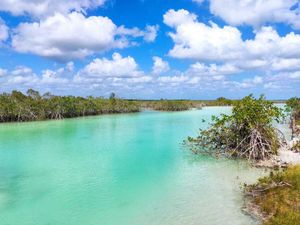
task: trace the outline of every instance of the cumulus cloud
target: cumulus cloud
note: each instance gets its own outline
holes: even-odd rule
[[[0,42],[3,41],[7,40],[8,36],[9,36],[8,31],[9,29],[6,25],[4,21],[0,18]]]
[[[197,63],[191,65],[188,71],[190,75],[191,74],[192,74],[196,76],[211,76],[230,75],[235,74],[241,72],[241,70],[237,67],[235,65],[229,64],[225,64],[219,65],[215,64],[205,65],[207,64],[197,62]]]
[[[0,67],[0,77],[2,77],[6,75],[7,71],[8,70],[2,69]]]
[[[159,76],[158,81],[161,86],[163,85],[167,85],[165,84],[174,86],[177,85],[181,85],[188,81],[189,79],[189,77],[182,75],[178,76],[166,76],[160,77]]]
[[[148,25],[146,27],[146,32],[145,30],[143,36],[145,41],[148,42],[152,42],[156,40],[157,35],[159,28],[159,26],[157,25],[152,26]]]
[[[176,11],[173,9],[171,9],[163,16],[164,22],[167,25],[171,27],[176,28],[181,25],[183,24],[187,24],[194,23],[197,21],[197,16],[194,14],[193,14],[186,10],[182,9]]]
[[[248,88],[252,88],[257,86],[258,85],[264,84],[263,83],[263,77],[259,76],[255,76],[254,78],[246,79],[245,79],[241,82],[232,82],[235,87],[240,88],[244,88],[242,89]]]
[[[63,77],[61,76],[63,76],[65,72],[65,68],[61,68],[57,70],[48,70],[50,69],[44,70],[42,72],[42,77],[40,81],[41,84],[54,85],[63,85],[69,83],[67,78]]]
[[[201,60],[219,60],[240,58],[242,51],[241,46],[243,43],[241,38],[241,34],[237,28],[226,26],[222,28],[212,22],[210,26],[203,23],[198,22],[196,15],[185,10],[177,10],[179,11],[169,10],[164,16],[164,22],[169,26],[174,28],[176,31],[169,34],[175,44],[174,48],[169,53],[170,56],[178,58],[187,58]]]
[[[124,78],[141,76],[142,72],[138,70],[138,65],[135,60],[135,59],[129,56],[127,57],[123,57],[118,53],[114,53],[111,60],[106,58],[99,59],[99,58],[95,59],[89,64],[80,72],[83,76],[88,77],[98,77],[102,78],[109,77],[120,77]]]
[[[24,66],[19,66],[11,70],[4,70],[4,75],[0,77],[1,83],[1,87],[3,91],[10,91],[14,89],[18,90],[25,91],[30,88],[33,88],[39,90],[43,90],[44,92],[49,91],[53,91],[55,92],[61,90],[70,90],[75,87],[72,83],[72,78],[67,78],[67,74],[68,75],[74,76],[69,72],[67,64],[66,67],[62,67],[54,70],[46,69],[37,74],[31,68]],[[1,69],[0,72],[1,74]]]
[[[300,28],[299,15],[299,8],[297,0],[252,0],[248,1],[242,0],[210,0],[210,9],[213,14],[220,17],[228,23],[232,25],[241,25],[246,24],[251,25],[255,27],[260,26],[268,22],[282,22],[290,24],[299,29]]]
[[[66,66],[67,71],[72,72],[74,71],[74,62],[70,61],[72,62],[68,62]]]
[[[75,75],[72,80],[73,84],[80,87],[80,89],[87,89],[91,92],[95,92],[108,93],[114,91],[122,94],[126,93],[127,96],[134,93],[139,90],[144,90],[148,85],[152,83],[153,77],[149,76],[143,71],[139,69],[139,66],[134,58],[130,56],[124,57],[118,53],[114,53],[111,59],[105,58],[97,58],[88,64]]]
[[[11,71],[5,71],[5,76],[0,77],[3,90],[9,91],[13,89],[17,89],[25,91],[29,88],[40,90],[41,92],[50,91],[55,93],[70,94],[77,94],[81,95],[96,94],[106,95],[111,92],[114,91],[123,96],[127,96],[137,97],[142,95],[147,97],[152,94],[159,93],[160,97],[166,97],[172,94],[184,94],[184,90],[188,88],[194,88],[198,90],[202,89],[199,85],[201,81],[206,83],[205,88],[209,88],[216,85],[216,82],[221,82],[216,73],[211,74],[214,76],[199,76],[199,74],[192,74],[189,70],[184,72],[169,71],[163,70],[167,72],[164,76],[152,76],[139,69],[139,66],[134,58],[130,56],[124,57],[118,53],[114,53],[111,58],[96,58],[78,71],[74,71],[74,66],[72,62],[66,63],[65,66],[57,69],[46,69],[37,74],[30,68],[22,66],[18,67]],[[156,60],[160,61],[161,58],[157,57]]]
[[[284,36],[280,36],[274,28],[270,27],[263,27],[256,32],[254,39],[242,40],[241,33],[236,27],[227,26],[221,27],[213,23],[207,25],[198,21],[196,15],[184,10],[177,11],[171,10],[164,15],[164,22],[176,31],[169,34],[174,43],[174,47],[170,50],[169,55],[176,58],[187,59],[193,59],[199,61],[211,61],[215,62],[228,63],[242,69],[282,70],[287,69],[291,70],[298,69],[297,63],[300,58],[300,35],[291,32]]]
[[[11,73],[11,75],[15,76],[19,76],[19,75],[23,76],[32,75],[33,73],[32,69],[28,67],[24,66],[19,66],[15,68]]]
[[[151,42],[155,41],[159,27],[158,25],[152,25],[154,26],[147,25],[145,29],[146,30],[141,30],[135,27],[130,29],[126,28],[123,26],[118,27],[116,34],[126,36],[131,36],[136,38],[141,37],[147,42]]]
[[[59,13],[66,14],[72,11],[83,12],[87,9],[96,8],[104,4],[105,0],[1,0],[0,11],[4,11],[9,12],[16,16],[23,15],[29,15],[38,18],[50,16],[56,14],[54,13]]]
[[[163,60],[162,58],[156,56],[151,59],[153,59],[153,63],[152,72],[155,74],[159,74],[169,71],[170,69],[169,63]]]
[[[126,37],[131,36],[135,37],[144,36],[149,40],[149,32],[143,32],[136,28],[131,30],[123,27],[117,27],[108,17],[96,16],[87,17],[80,13],[74,12],[67,15],[59,14],[49,17],[39,22],[29,23],[21,23],[15,30],[15,32],[12,38],[12,45],[15,50],[22,53],[30,53],[49,58],[62,61],[67,61],[71,59],[81,59],[89,55],[115,48],[122,48],[130,46],[130,42]],[[151,37],[153,39],[153,33]]]
[[[108,18],[104,17],[89,17],[87,18],[83,15],[75,12],[65,16],[59,13],[40,22],[30,23],[21,23],[16,29],[12,39],[12,46],[16,51],[24,53],[31,53],[46,57],[62,60],[68,60],[72,58],[83,58],[97,51],[104,51],[110,46],[121,47],[121,43],[115,40],[116,25]]]
[[[148,98],[154,97],[179,98],[190,97],[191,92],[195,95],[209,93],[211,98],[213,93],[218,97],[220,92],[225,93],[232,93],[234,98],[237,90],[238,89],[246,94],[253,90],[271,89],[275,91],[281,88],[287,88],[292,85],[291,96],[295,93],[300,82],[300,75],[298,71],[294,72],[287,72],[262,76],[255,75],[253,78],[248,78],[241,81],[233,81],[228,74],[237,70],[230,65],[207,65],[199,63],[192,64],[186,71],[179,72],[170,70],[167,74],[159,76],[150,76],[145,72],[139,70],[134,58],[130,57],[123,57],[116,52],[111,59],[101,58],[91,62],[77,72],[69,69],[70,62],[63,67],[56,69],[46,69],[37,74],[27,67],[18,67],[11,71],[5,70],[4,76],[0,77],[2,91],[9,91],[16,89],[26,91],[29,87],[44,92],[49,91],[66,95],[71,94],[87,96],[92,94],[108,96],[110,92],[115,91],[119,96],[135,98],[139,97]],[[128,70],[120,76],[119,70]]]
[[[6,77],[5,75],[6,82],[2,83],[2,84],[4,87],[8,85],[8,86],[12,85],[11,86],[19,87],[17,86],[22,85],[26,86],[27,84],[31,84],[36,82],[38,79],[37,75],[33,72],[31,68],[24,66],[19,66],[14,69],[14,70],[6,72]]]

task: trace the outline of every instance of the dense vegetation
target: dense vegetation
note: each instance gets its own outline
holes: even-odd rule
[[[221,97],[215,100],[163,100],[165,99],[157,100],[148,100],[150,101],[142,100],[136,100],[137,103],[141,105],[142,108],[155,109],[153,110],[164,111],[183,111],[188,110],[192,108],[197,108],[199,109],[205,106],[230,106],[235,102],[240,100],[233,100],[227,99],[223,97]]]
[[[28,90],[26,95],[18,91],[14,91],[10,94],[5,93],[0,95],[0,122],[11,122],[16,121],[16,122],[40,120],[51,119],[59,119],[76,117],[112,113],[116,113],[139,112],[139,107],[136,103],[123,100],[116,98],[114,94],[108,99],[90,97],[86,98],[70,96],[55,96],[48,93],[41,96],[38,91]]]
[[[204,106],[225,106],[232,105],[240,101],[238,100],[231,100],[221,97],[216,100],[165,100],[125,100],[117,98],[113,92],[109,99],[102,98],[88,97],[87,98],[70,96],[55,96],[50,93],[46,93],[42,95],[36,91],[31,89],[25,94],[18,91],[12,91],[12,93],[6,93],[0,94],[0,122],[17,122],[41,120],[52,119],[59,119],[95,115],[117,113],[122,113],[137,112],[145,109],[149,109],[161,111],[181,111],[188,110],[192,108],[201,108]]]
[[[268,177],[263,178],[259,180],[257,184],[246,187],[246,192],[251,198],[251,199],[255,205],[259,206],[265,220],[264,223],[266,225],[293,225],[300,224],[300,165],[295,167],[291,167],[284,171],[273,173]]]
[[[202,103],[201,102],[185,100],[161,100],[157,101],[153,101],[143,102],[142,105],[145,108],[149,108],[154,110],[163,111],[183,111],[188,110],[192,108],[200,108],[202,107]]]
[[[211,126],[206,130],[200,130],[199,136],[195,138],[189,137],[186,143],[191,148],[194,153],[205,153],[215,155],[222,155],[230,157],[246,158],[250,160],[262,160],[270,158],[271,155],[276,154],[280,146],[284,140],[281,133],[273,127],[272,123],[274,120],[279,121],[283,116],[282,111],[271,102],[266,100],[263,95],[259,99],[255,99],[251,94],[241,100],[233,103],[232,115],[222,115],[219,117],[213,117]]]
[[[287,110],[287,111],[291,113],[292,116],[295,120],[297,125],[300,125],[300,98],[295,97],[290,99],[286,102]]]

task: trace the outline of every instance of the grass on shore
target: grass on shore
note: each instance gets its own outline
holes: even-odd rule
[[[296,120],[296,125],[299,125],[300,127],[300,119]]]
[[[300,166],[294,166],[296,167],[291,167],[283,171],[272,173],[267,177],[260,179],[258,183],[247,187],[246,190],[254,196],[253,199],[254,204],[258,206],[266,219],[263,224],[266,225],[300,225]]]

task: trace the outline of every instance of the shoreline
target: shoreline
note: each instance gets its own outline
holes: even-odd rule
[[[271,159],[257,162],[253,164],[255,167],[266,168],[271,169],[269,177],[260,178],[255,185],[245,185],[244,190],[244,206],[242,207],[242,211],[254,219],[262,223],[271,219],[275,215],[271,214],[268,214],[262,210],[261,206],[255,201],[256,195],[262,194],[266,191],[273,189],[280,188],[289,188],[292,186],[288,183],[282,182],[282,184],[277,184],[273,180],[269,187],[267,187],[263,190],[257,194],[255,188],[260,186],[261,179],[272,179],[274,173],[283,172],[291,168],[295,168],[300,166],[300,152],[293,150],[300,142],[300,130],[295,123],[291,122],[290,127],[292,133],[291,140],[287,141],[286,145],[281,147],[278,152],[278,155],[272,157]],[[246,188],[250,188],[251,191],[247,191]]]

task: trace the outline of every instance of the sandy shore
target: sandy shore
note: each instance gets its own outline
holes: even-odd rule
[[[300,153],[297,153],[290,150],[284,149],[283,149],[279,151],[279,155],[278,157],[282,163],[285,163],[289,165],[295,165],[300,164]]]
[[[278,155],[272,157],[271,159],[257,162],[254,163],[254,166],[259,167],[273,168],[284,167],[284,168],[289,166],[292,165],[300,165],[300,155],[299,151],[298,153],[291,150],[291,149],[293,145],[291,140],[291,143],[289,143],[285,146],[284,146],[278,151]]]

